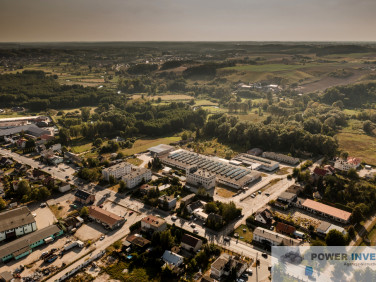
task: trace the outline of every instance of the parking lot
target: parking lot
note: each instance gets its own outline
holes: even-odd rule
[[[57,221],[56,218],[52,212],[48,207],[49,206],[44,207],[40,207],[40,205],[38,205],[34,204],[29,206],[30,211],[35,215],[35,218],[38,230],[39,229],[41,229],[51,225],[55,222]]]
[[[95,222],[89,222],[85,224],[84,224],[79,228],[77,230],[74,235],[76,237],[83,242],[87,241],[88,240],[95,241],[99,239],[102,235],[107,233],[107,230],[101,225]]]

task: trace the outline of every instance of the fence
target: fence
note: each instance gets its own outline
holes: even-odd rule
[[[64,275],[60,278],[54,281],[56,282],[65,281],[63,280],[67,279],[79,271],[83,268],[85,267],[95,260],[101,257],[105,254],[105,250],[102,250],[102,251],[92,257],[84,262],[83,263],[72,270]]]

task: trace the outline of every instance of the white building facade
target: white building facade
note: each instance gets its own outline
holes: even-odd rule
[[[151,170],[143,168],[132,168],[131,172],[123,176],[122,179],[125,182],[128,189],[131,189],[135,187],[140,184],[143,180],[146,182],[150,181],[152,176],[152,174]]]
[[[118,179],[123,176],[130,173],[131,171],[131,164],[130,164],[126,162],[122,162],[120,163],[115,165],[104,169],[102,171],[102,175],[104,180],[108,181],[110,176],[112,176],[117,179]]]

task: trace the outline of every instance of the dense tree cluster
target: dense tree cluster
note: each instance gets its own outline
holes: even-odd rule
[[[311,152],[315,154],[322,154],[330,156],[335,155],[338,145],[336,141],[331,137],[321,134],[312,134],[302,128],[300,124],[289,123],[283,124],[274,124],[268,125],[252,123],[240,121],[236,118],[221,114],[217,114],[210,117],[203,130],[206,136],[217,137],[222,141],[239,145],[247,149],[251,147],[260,147],[266,150],[290,152],[294,154],[296,150]]]
[[[52,76],[46,76],[44,72],[38,71],[23,71],[22,73],[12,74],[6,74],[0,75],[0,99],[3,107],[23,106],[33,111],[45,110],[47,108],[65,108],[81,106],[91,106],[96,105],[105,97],[113,95],[105,92],[100,92],[97,88],[91,87],[85,87],[78,85],[60,85]]]
[[[343,101],[344,106],[348,108],[353,108],[357,107],[361,108],[376,102],[376,83],[368,83],[366,84],[357,84],[342,86],[337,86],[326,90],[321,98],[323,102],[331,104],[337,101]]]

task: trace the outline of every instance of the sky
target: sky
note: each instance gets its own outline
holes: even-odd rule
[[[0,42],[105,41],[376,41],[376,0],[183,0],[42,0],[0,0]]]

